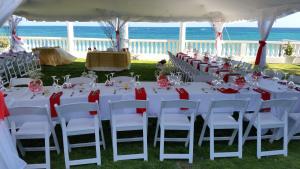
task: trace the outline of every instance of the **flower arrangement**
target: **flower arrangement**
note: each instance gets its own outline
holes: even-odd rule
[[[31,71],[30,73],[29,71],[29,75],[28,73],[29,77],[33,80],[29,82],[28,86],[29,90],[36,93],[38,92],[42,92],[43,90],[43,83],[41,79],[39,78],[42,78],[43,74],[39,71]]]
[[[284,55],[290,57],[293,55],[294,49],[292,45],[291,45],[289,41],[287,44],[285,44],[284,48],[283,46],[284,51]]]

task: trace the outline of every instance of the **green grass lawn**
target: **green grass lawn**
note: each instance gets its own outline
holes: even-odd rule
[[[293,74],[300,75],[300,65],[290,64],[268,64],[268,67],[275,70],[281,70],[290,74]]]
[[[148,149],[149,159],[147,163],[141,160],[132,160],[113,162],[110,128],[108,120],[103,123],[104,127],[104,133],[107,146],[106,150],[101,149],[102,164],[100,168],[94,164],[70,167],[76,169],[94,169],[98,168],[109,169],[121,169],[125,168],[132,169],[188,169],[192,168],[203,169],[248,169],[259,168],[263,169],[267,168],[278,169],[291,169],[300,168],[300,141],[291,141],[289,145],[289,153],[288,157],[279,156],[265,157],[259,160],[256,157],[256,141],[247,141],[243,147],[243,159],[233,158],[218,158],[213,161],[209,160],[209,143],[205,142],[201,148],[197,144],[203,122],[201,118],[197,118],[195,125],[194,156],[194,161],[193,165],[189,165],[187,160],[166,160],[162,162],[159,161],[159,145],[155,149],[153,146],[153,142],[156,120],[152,119],[149,120],[148,135]],[[64,66],[59,66],[55,67],[45,66],[43,68],[45,86],[52,84],[51,75],[62,76],[66,74],[71,74],[73,77],[80,76],[85,69],[84,64],[84,60],[80,59],[72,64]],[[132,64],[131,70],[118,73],[116,75],[127,75],[132,71],[141,75],[141,80],[154,80],[155,62],[134,61]],[[91,148],[81,148],[72,150],[71,154],[71,158],[86,158],[95,155],[95,149],[90,147]],[[125,143],[123,144],[119,144],[119,149],[122,154],[136,152],[142,149],[142,143]],[[55,152],[51,152],[51,165],[53,169],[62,169],[65,168],[63,151],[59,156]],[[183,143],[166,143],[166,152],[182,153],[183,152],[188,152]],[[31,163],[44,161],[44,153],[36,152],[32,153],[28,152],[25,158],[26,161]],[[300,73],[300,66],[296,65],[291,65],[271,64],[270,68],[278,68],[290,72]],[[232,146],[228,146],[226,142],[216,142],[216,150],[220,151],[237,150],[237,141]],[[276,141],[272,144],[266,141],[263,142],[263,150],[277,148],[281,148],[282,144],[282,140]],[[82,136],[70,140],[72,142],[82,140],[93,140],[93,137],[89,136]],[[62,137],[59,126],[56,128],[59,139],[61,150],[63,150]],[[99,80],[102,83],[105,79],[105,72],[98,72]],[[166,134],[173,136],[185,136],[185,133],[174,134],[174,132]],[[216,133],[220,135],[228,134],[228,131],[221,131]],[[130,132],[127,136],[134,136]],[[31,141],[29,144],[33,144]]]

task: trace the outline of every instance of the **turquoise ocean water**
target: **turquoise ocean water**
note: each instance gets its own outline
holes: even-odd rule
[[[179,31],[179,27],[129,27],[129,38],[132,39],[178,39]],[[56,37],[67,37],[67,28],[64,26],[19,26],[17,31],[18,31],[19,36],[33,36]],[[257,28],[244,27],[226,27],[223,32],[224,33],[223,38],[233,40],[259,40],[259,34]],[[288,39],[291,40],[300,40],[300,28],[273,28],[269,36],[268,40],[280,41]],[[214,35],[212,27],[188,27],[186,30],[186,40],[210,40],[214,39]],[[98,38],[106,38],[102,28],[100,27],[79,26],[75,26],[74,31],[75,37]],[[0,30],[0,35],[8,35],[8,28],[3,26]]]

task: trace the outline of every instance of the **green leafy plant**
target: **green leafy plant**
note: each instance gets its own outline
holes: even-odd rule
[[[8,38],[4,37],[0,37],[0,48],[7,48],[9,46],[9,42]]]
[[[292,45],[291,45],[289,41],[288,44],[285,45],[284,50],[284,54],[287,56],[292,56],[294,51],[294,49]]]

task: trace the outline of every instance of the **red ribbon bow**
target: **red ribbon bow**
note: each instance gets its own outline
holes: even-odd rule
[[[255,64],[255,65],[259,65],[261,60],[262,52],[263,48],[266,44],[266,41],[261,40],[260,42],[259,40],[259,46],[256,57]]]

